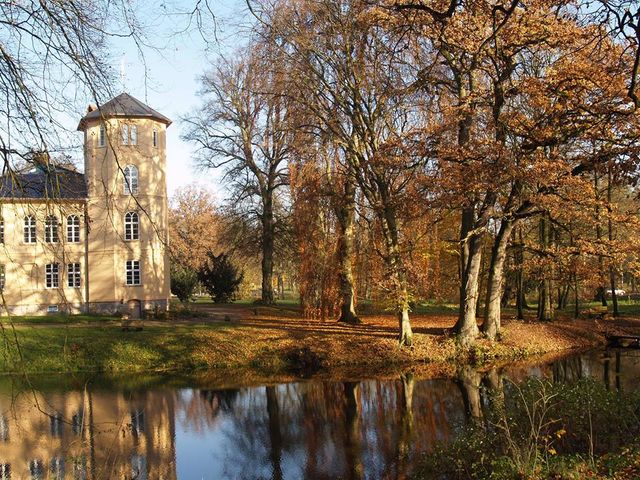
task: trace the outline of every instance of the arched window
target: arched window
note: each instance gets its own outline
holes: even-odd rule
[[[80,218],[76,215],[71,215],[67,217],[67,242],[72,243],[80,243]]]
[[[136,166],[132,165],[128,165],[123,169],[124,175],[124,194],[130,195],[131,194],[138,194],[138,170]]]
[[[127,212],[125,215],[125,240],[139,240],[139,215],[135,212]]]
[[[24,217],[24,243],[36,243],[36,221],[34,217],[29,215],[29,216]]]
[[[57,217],[53,215],[48,215],[45,220],[45,243],[58,243],[58,222]]]

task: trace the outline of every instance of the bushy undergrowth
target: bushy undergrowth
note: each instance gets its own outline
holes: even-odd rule
[[[472,421],[452,443],[439,445],[422,460],[415,478],[464,479],[490,479],[495,480],[524,479],[640,478],[640,471],[636,470],[640,456],[638,436],[640,432],[640,392],[624,393],[607,390],[604,385],[588,379],[572,384],[554,384],[545,380],[534,379],[518,385],[508,382],[501,391],[494,391],[482,417]]]

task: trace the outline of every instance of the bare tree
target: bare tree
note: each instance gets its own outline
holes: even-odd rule
[[[269,60],[258,60],[259,55],[240,53],[236,61],[221,60],[211,71],[202,78],[203,87],[201,92],[207,100],[197,113],[186,119],[188,130],[184,137],[197,145],[197,160],[201,167],[208,169],[224,169],[224,179],[230,192],[229,203],[230,210],[249,222],[256,221],[260,227],[259,243],[262,257],[262,301],[268,305],[274,302],[273,284],[274,248],[278,231],[276,213],[283,194],[281,189],[288,184],[287,160],[290,154],[290,134],[288,130],[288,111],[284,96],[278,95],[279,81],[269,70]]]

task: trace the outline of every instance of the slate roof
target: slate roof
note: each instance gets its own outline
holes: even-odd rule
[[[51,200],[62,199],[74,199],[81,200],[87,198],[87,187],[84,174],[62,167],[61,166],[37,166],[34,171],[8,176],[0,176],[0,199],[47,199]]]
[[[137,99],[126,93],[122,93],[104,104],[98,109],[89,112],[79,121],[78,130],[84,130],[86,121],[96,119],[123,116],[139,118],[151,118],[169,125],[172,123],[170,119],[153,109]]]

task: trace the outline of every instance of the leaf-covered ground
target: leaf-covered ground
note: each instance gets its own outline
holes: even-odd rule
[[[397,344],[397,322],[392,315],[364,316],[362,325],[352,326],[330,321],[300,319],[295,311],[266,308],[222,307],[207,306],[194,315],[170,320],[146,322],[143,332],[122,332],[118,321],[101,319],[93,323],[84,318],[79,325],[67,319],[62,323],[30,325],[16,323],[15,334],[5,320],[4,340],[0,346],[0,372],[91,371],[123,372],[132,371],[183,371],[250,368],[268,375],[289,373],[304,374],[339,370],[345,374],[382,373],[412,366],[440,375],[460,363],[483,363],[525,358],[534,355],[586,348],[604,343],[606,332],[640,332],[640,321],[629,318],[621,320],[562,320],[550,323],[504,319],[501,341],[493,343],[481,338],[475,347],[466,350],[459,348],[449,332],[455,321],[454,315],[413,315],[414,346],[401,348]]]

